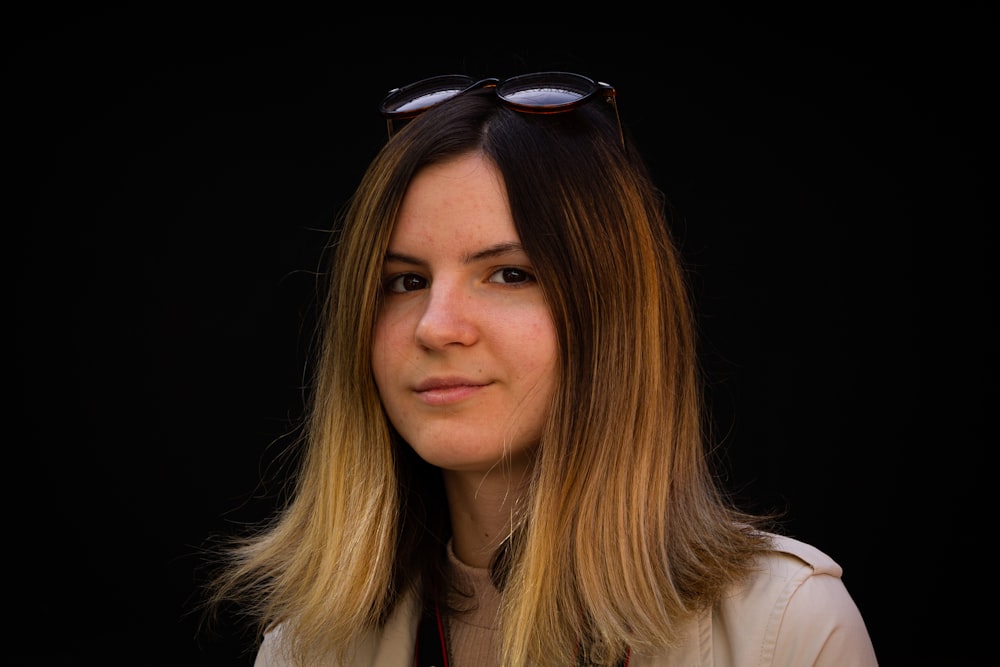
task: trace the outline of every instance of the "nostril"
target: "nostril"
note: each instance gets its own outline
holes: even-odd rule
[[[426,348],[441,348],[452,344],[471,345],[477,338],[476,327],[471,316],[471,310],[468,306],[468,299],[463,296],[449,292],[440,292],[436,294],[432,294],[416,326],[415,335],[417,342]]]

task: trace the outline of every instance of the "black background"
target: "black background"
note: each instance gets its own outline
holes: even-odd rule
[[[375,106],[386,89],[434,74],[506,75],[549,68],[575,70],[616,85],[622,113],[673,205],[700,312],[709,389],[730,486],[752,509],[788,509],[788,531],[830,553],[845,569],[844,580],[865,616],[883,665],[985,664],[992,597],[992,469],[986,460],[987,383],[995,346],[986,257],[996,250],[986,219],[986,160],[992,157],[995,19],[983,4],[896,13],[836,8],[779,14],[702,5],[703,11],[605,17],[578,24],[458,21],[400,16],[389,10],[353,18],[275,8],[209,10],[163,6],[8,11],[4,26],[4,229],[14,274],[13,405],[7,442],[6,633],[6,664],[249,665],[253,654],[232,618],[196,638],[198,589],[207,537],[267,516],[291,464],[285,452],[301,418],[324,234],[385,137]]]

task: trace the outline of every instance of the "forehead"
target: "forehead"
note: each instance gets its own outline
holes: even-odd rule
[[[389,245],[405,242],[425,243],[444,240],[475,242],[478,237],[499,235],[513,240],[517,238],[502,177],[496,166],[486,157],[478,153],[466,155],[421,169],[412,179],[405,192]]]

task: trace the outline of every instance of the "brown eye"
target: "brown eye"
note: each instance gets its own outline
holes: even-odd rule
[[[387,281],[386,286],[387,290],[394,293],[402,293],[424,289],[427,287],[427,280],[416,274],[409,273],[396,276]]]
[[[535,281],[534,275],[526,270],[515,267],[505,267],[494,272],[489,278],[489,282],[504,284],[517,285]]]

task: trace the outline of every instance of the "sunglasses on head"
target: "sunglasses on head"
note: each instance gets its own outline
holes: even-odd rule
[[[535,114],[554,114],[572,111],[595,99],[603,99],[612,107],[618,126],[619,138],[624,148],[624,136],[617,108],[615,88],[611,85],[593,80],[583,75],[565,72],[541,72],[510,77],[506,79],[488,78],[479,80],[463,75],[443,75],[426,79],[389,91],[379,106],[380,113],[386,118],[389,138],[396,132],[396,122],[405,122],[446,100],[469,91],[484,88],[493,88],[498,99],[508,107],[519,112]]]

